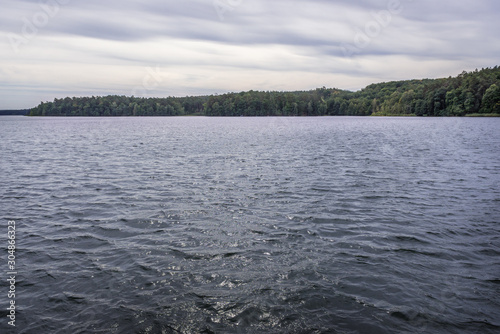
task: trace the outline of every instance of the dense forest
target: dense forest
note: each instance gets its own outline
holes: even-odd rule
[[[22,109],[20,110],[0,110],[0,116],[7,115],[26,115],[31,111],[28,109]]]
[[[42,103],[30,111],[30,116],[137,116],[180,116],[190,114],[204,115],[204,104],[208,101],[208,97],[191,97],[177,98],[173,97],[163,98],[143,98],[120,96],[115,96],[93,97],[67,97],[63,99],[56,99],[52,102],[48,102]]]
[[[373,84],[359,91],[354,92],[324,87],[309,91],[284,92],[252,91],[219,95],[158,98],[143,98],[120,96],[65,98],[43,103],[30,110],[30,116],[171,116],[194,115],[217,116],[282,116],[365,115],[388,116],[435,116],[500,115],[500,67],[496,67],[462,73],[456,77],[436,79],[412,80]]]

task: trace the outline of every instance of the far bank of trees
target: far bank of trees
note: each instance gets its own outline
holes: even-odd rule
[[[122,96],[113,96],[97,97],[93,96],[91,97],[67,97],[63,99],[56,99],[52,102],[48,102],[42,103],[30,111],[30,116],[87,116],[94,117],[103,116],[107,117],[114,116],[179,116],[189,114],[203,114],[204,110],[204,104],[208,98],[204,97],[193,97],[177,98],[173,97],[163,98],[141,98]]]
[[[459,116],[475,114],[500,114],[500,67],[496,67],[469,72],[464,72],[455,78],[412,80],[373,84],[357,92],[353,92],[325,87],[309,91],[286,92],[254,91],[195,97],[141,98],[120,96],[65,98],[43,103],[30,110],[30,116],[171,116],[194,115],[217,116],[303,116],[348,115],[363,116],[374,115]]]
[[[22,109],[20,110],[0,110],[0,115],[25,115],[29,114],[30,110],[28,109]]]

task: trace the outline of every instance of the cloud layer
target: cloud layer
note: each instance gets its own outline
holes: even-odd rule
[[[374,82],[426,77],[439,77],[455,75],[465,70],[498,65],[500,50],[498,15],[500,11],[500,2],[492,0],[477,1],[467,0],[365,0],[361,1],[291,0],[191,0],[187,1],[151,0],[141,2],[122,0],[97,1],[55,0],[28,1],[6,0],[0,17],[0,109],[27,108],[56,97],[112,94],[144,96],[178,96],[207,94],[246,90],[304,90],[324,86],[355,90]]]

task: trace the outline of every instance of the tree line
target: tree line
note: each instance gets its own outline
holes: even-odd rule
[[[174,97],[162,98],[144,98],[121,96],[109,96],[97,97],[93,96],[91,97],[68,97],[61,99],[56,99],[52,102],[43,102],[36,107],[30,110],[30,116],[85,116],[96,117],[103,116],[107,117],[116,116],[180,116],[188,114],[203,114],[204,110],[204,104],[207,100],[207,97],[190,97],[178,98]]]
[[[44,102],[29,111],[31,116],[172,116],[193,115],[216,116],[307,116],[346,115],[365,116],[369,115],[392,116],[414,115],[419,116],[456,116],[500,114],[500,67],[496,67],[462,73],[456,77],[433,79],[398,81],[374,84],[356,92],[324,87],[308,91],[283,92],[269,91],[251,91],[218,95],[158,98],[142,98],[122,96],[88,97],[79,97],[56,99],[52,102]]]
[[[20,109],[18,110],[0,110],[0,115],[25,115],[29,114],[30,110],[28,109]]]

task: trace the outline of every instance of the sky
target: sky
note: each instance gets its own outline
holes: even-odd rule
[[[119,95],[150,97],[206,95],[252,90],[271,91],[311,90],[322,86],[356,91],[372,83],[399,80],[456,76],[462,72],[500,65],[500,1],[494,0],[253,0],[142,0],[2,0],[0,15],[0,109],[20,109],[33,107],[43,102],[65,97]]]

